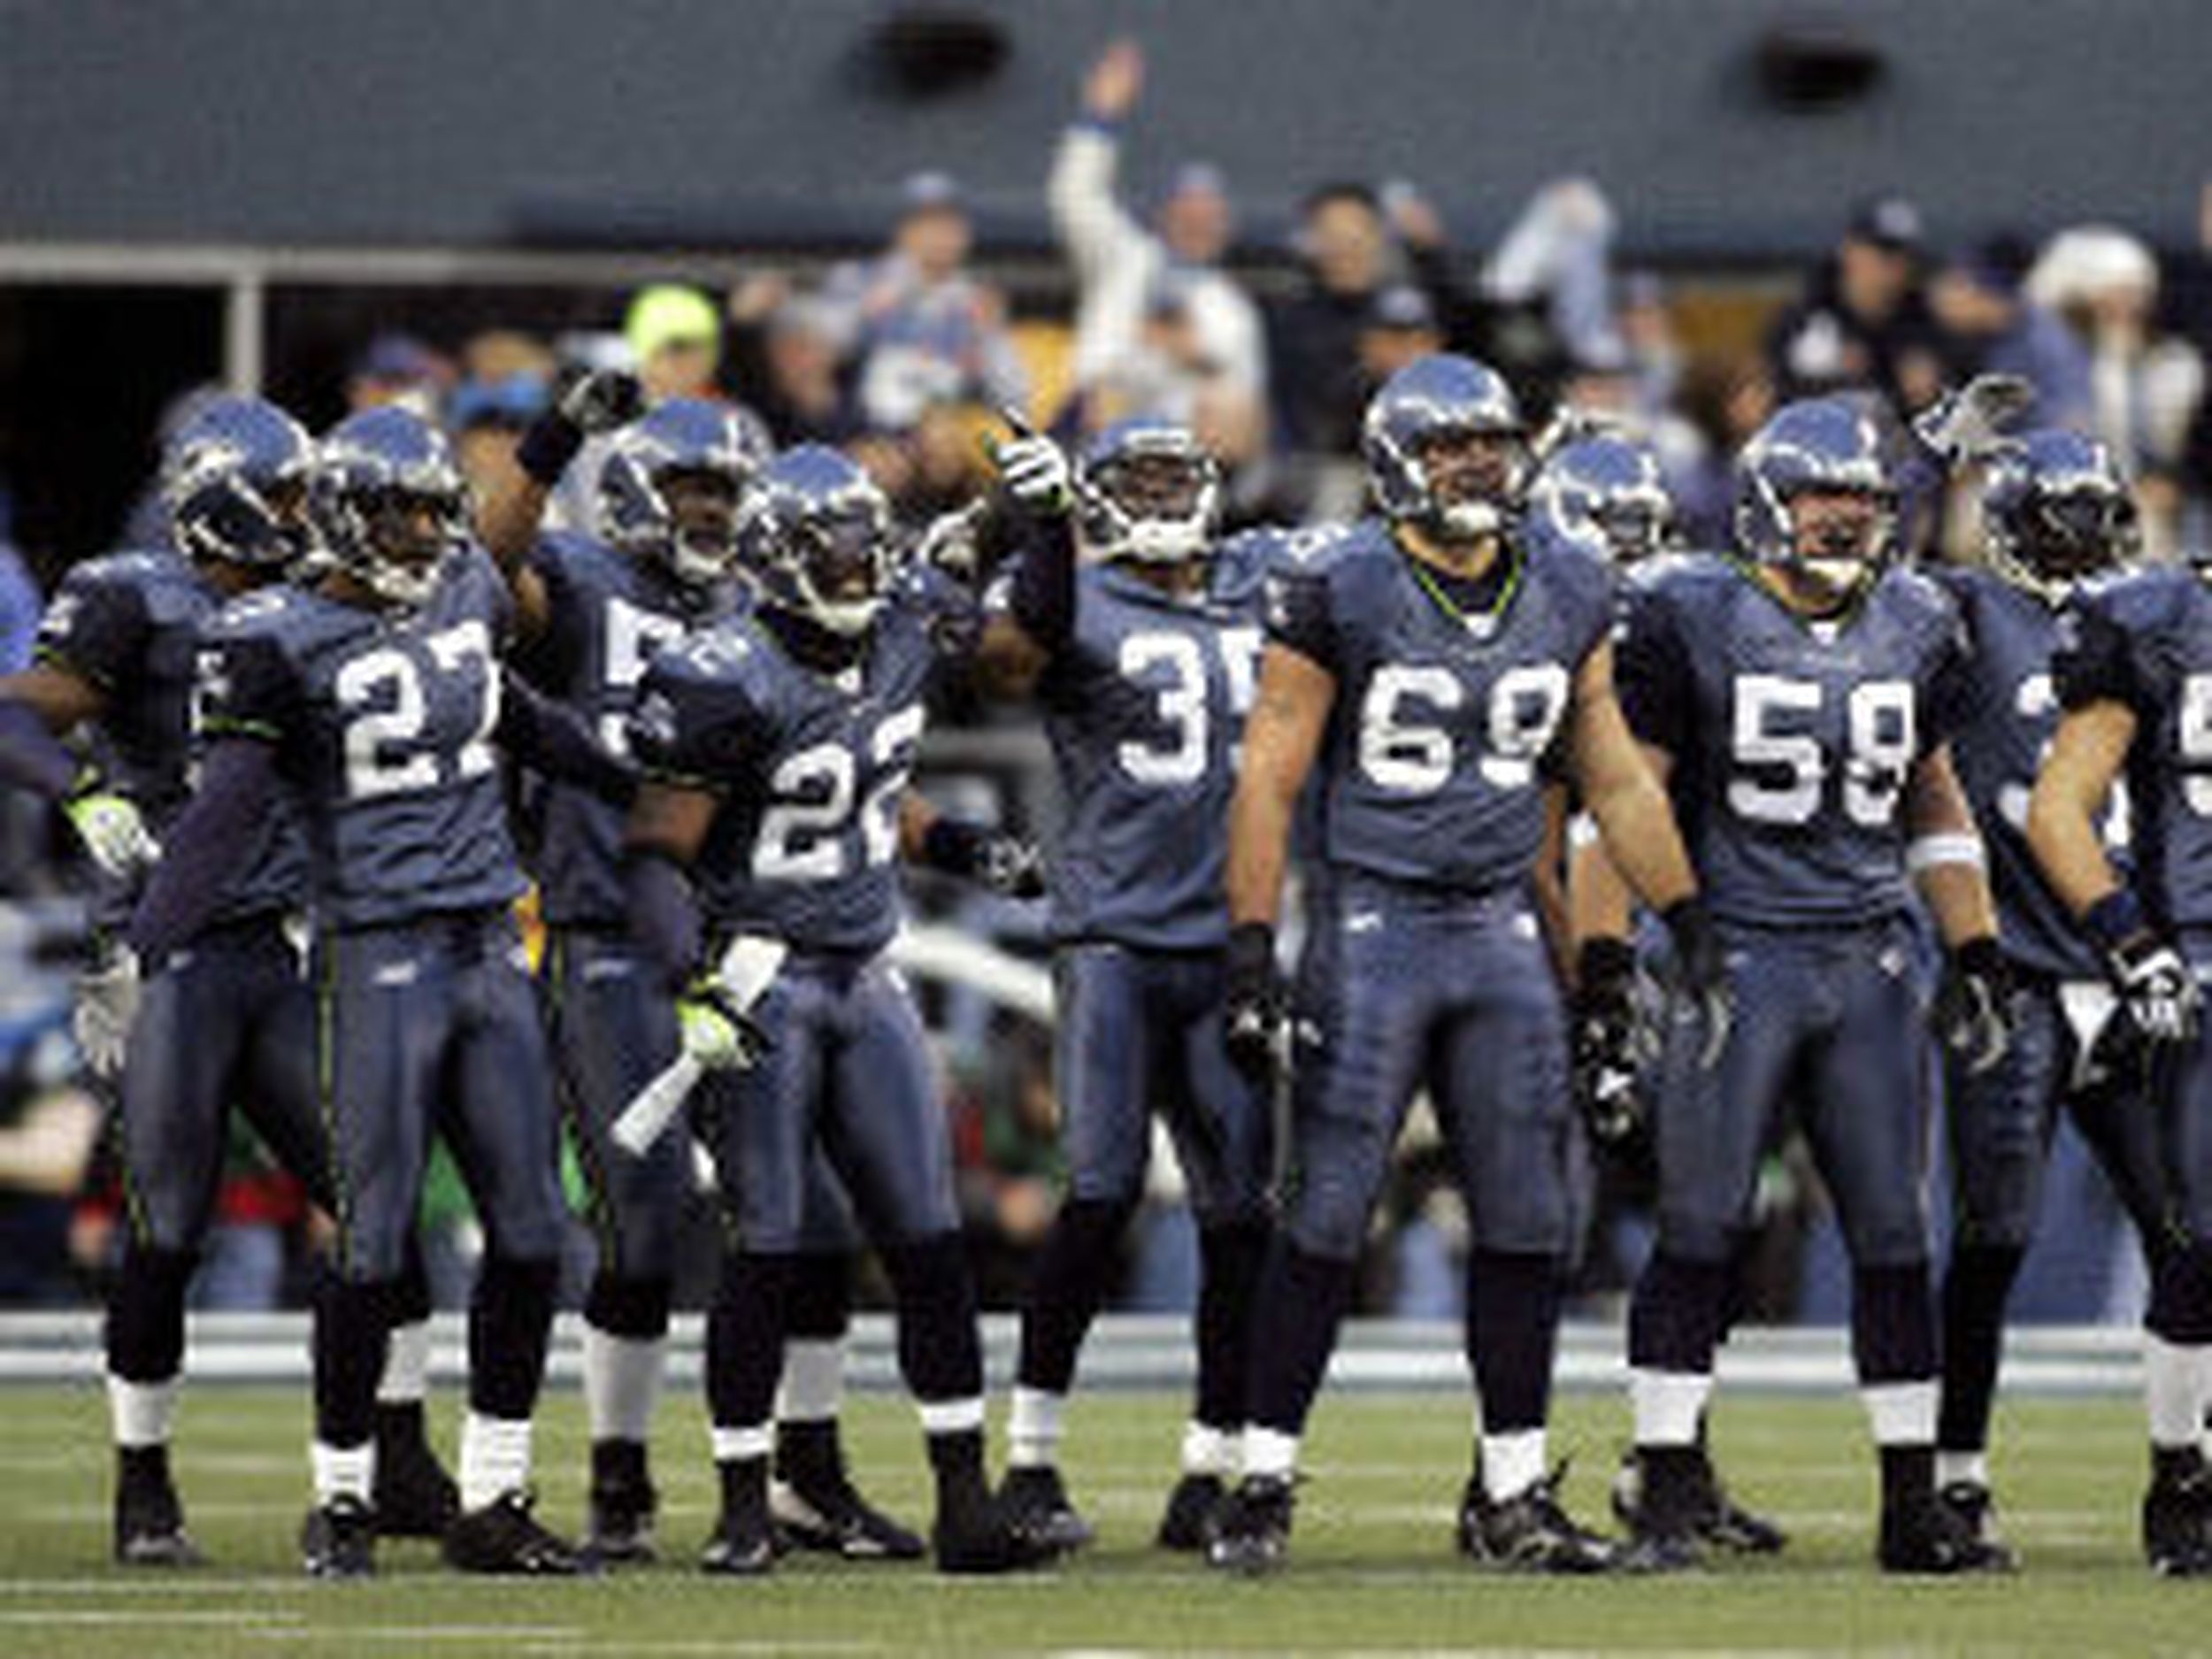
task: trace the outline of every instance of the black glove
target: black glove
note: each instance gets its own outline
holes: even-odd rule
[[[1637,962],[1633,947],[1620,938],[1594,938],[1584,943],[1578,958],[1575,991],[1570,1007],[1572,1080],[1577,1103],[1595,1141],[1610,1146],[1624,1141],[1635,1132],[1642,1118],[1643,1104],[1638,1094],[1640,1015],[1636,995]]]
[[[923,839],[923,858],[927,866],[947,874],[973,881],[993,892],[1010,898],[1025,900],[1042,896],[1046,889],[1041,856],[1035,844],[1020,836],[954,819],[940,818],[932,822]]]
[[[1247,922],[1232,927],[1226,952],[1227,987],[1225,1008],[1225,1040],[1230,1060],[1247,1076],[1263,1083],[1271,1082],[1277,1064],[1282,999],[1276,969],[1274,930],[1266,923]]]
[[[516,449],[517,462],[531,478],[550,489],[556,485],[588,437],[617,429],[639,417],[646,403],[641,382],[628,370],[610,368],[581,372],[557,387],[550,403],[525,432]]]
[[[1674,967],[1671,985],[1677,1018],[1691,1017],[1701,1024],[1703,1036],[1699,1053],[1700,1064],[1709,1070],[1718,1064],[1732,1027],[1732,997],[1725,959],[1710,917],[1700,898],[1693,897],[1677,902],[1662,914],[1673,944]]]
[[[2132,1026],[2147,1042],[2180,1045],[2195,1040],[2201,1018],[2202,994],[2189,966],[2175,947],[2150,926],[2131,891],[2122,887],[2097,902],[2083,918],[2085,929],[2103,950],[2108,972]]]
[[[2013,1024],[2014,977],[2008,962],[1994,937],[1985,935],[1965,941],[1947,956],[1938,987],[1931,1021],[1938,1040],[1974,1074],[1984,1073],[2001,1062],[2009,1048]]]

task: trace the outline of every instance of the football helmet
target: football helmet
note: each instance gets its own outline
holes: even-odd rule
[[[2108,446],[2087,435],[2061,428],[2029,432],[1996,448],[1990,456],[1980,499],[1988,554],[1993,569],[2048,602],[2056,603],[2074,581],[2134,557],[2139,546],[2138,511],[2129,484]]]
[[[1647,445],[1621,432],[1594,431],[1572,435],[1551,452],[1540,465],[1529,494],[1528,512],[1622,566],[1664,550],[1674,534],[1674,511],[1656,456]]]
[[[1839,396],[1797,401],[1785,405],[1746,443],[1735,464],[1733,526],[1740,550],[1753,562],[1801,571],[1834,593],[1846,595],[1875,577],[1893,551],[1896,497],[1877,424],[1855,399]]]
[[[1220,492],[1220,466],[1187,427],[1160,419],[1132,419],[1110,425],[1086,444],[1079,458],[1074,489],[1086,546],[1102,557],[1157,565],[1178,564],[1203,557],[1210,549]]]
[[[633,557],[660,560],[680,581],[707,587],[731,572],[737,553],[738,522],[745,493],[773,449],[764,427],[749,411],[700,398],[669,399],[616,434],[596,479],[598,517],[603,540]]]
[[[310,496],[315,524],[332,557],[379,598],[402,609],[419,606],[434,592],[450,553],[466,540],[465,488],[443,434],[423,418],[399,405],[384,405],[352,415],[327,432],[318,449]]]
[[[804,443],[778,454],[760,472],[745,517],[741,541],[744,564],[759,589],[761,603],[796,616],[833,634],[851,638],[872,627],[887,597],[893,568],[889,511],[882,493],[858,465],[834,449]]]
[[[165,451],[160,485],[175,547],[191,559],[218,559],[268,572],[280,572],[300,559],[311,542],[306,496],[314,452],[307,432],[286,411],[259,398],[225,395],[201,405],[174,434]]]
[[[1417,359],[1393,375],[1370,401],[1363,424],[1362,447],[1375,501],[1386,518],[1412,522],[1449,540],[1471,540],[1497,532],[1522,509],[1529,469],[1527,432],[1511,389],[1495,371],[1463,355],[1435,354]]]

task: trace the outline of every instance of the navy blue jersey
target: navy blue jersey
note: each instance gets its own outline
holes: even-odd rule
[[[739,613],[658,654],[649,666],[630,743],[647,775],[716,795],[721,803],[695,866],[703,910],[714,933],[769,933],[797,949],[870,953],[887,943],[898,923],[895,870],[900,804],[925,726],[927,685],[945,639],[937,588],[923,572],[902,577],[871,634],[863,659],[845,674],[826,675],[796,664],[757,616]]]
[[[1705,894],[1716,914],[1747,926],[1801,927],[1865,924],[1894,913],[1907,903],[1903,799],[1914,764],[1947,741],[1963,701],[1969,649],[1955,605],[1939,586],[1911,570],[1888,570],[1847,618],[1813,622],[1786,607],[1747,570],[1721,557],[1685,554],[1640,565],[1627,580],[1617,672],[1623,706],[1638,737],[1673,757],[1671,793]]]
[[[601,743],[615,755],[627,754],[627,726],[649,661],[655,654],[733,609],[738,590],[733,581],[706,591],[680,581],[657,563],[631,557],[597,540],[557,533],[541,541],[531,559],[547,590],[547,626],[518,657],[518,666],[534,685],[582,715]],[[543,918],[552,926],[618,926],[626,917],[619,862],[625,810],[575,784],[550,783],[546,787],[536,849]]]
[[[2025,840],[2028,800],[2060,714],[2051,667],[2059,620],[2053,608],[2037,595],[1987,570],[1948,565],[1929,572],[1956,603],[1972,646],[1959,723],[1952,739],[1953,761],[1988,849],[1990,879],[2000,913],[2001,936],[2008,955],[2033,970],[2062,978],[2099,978],[2102,971],[2097,955],[2044,879]]]
[[[1328,864],[1424,885],[1479,892],[1526,879],[1543,841],[1545,770],[1571,707],[1575,676],[1612,622],[1612,580],[1602,560],[1566,542],[1532,537],[1514,542],[1503,588],[1489,613],[1469,617],[1448,611],[1384,523],[1369,520],[1324,537],[1294,539],[1269,583],[1269,635],[1310,657],[1335,678],[1335,700],[1321,757],[1325,855]]]
[[[200,683],[203,725],[210,737],[248,736],[276,743],[280,766],[306,823],[319,920],[338,929],[388,926],[420,917],[506,905],[524,888],[508,824],[495,733],[500,706],[499,649],[511,618],[507,589],[488,557],[475,550],[454,560],[426,604],[406,614],[360,608],[311,592],[285,589],[257,594],[229,607],[211,634]]]
[[[118,555],[74,565],[41,621],[37,657],[79,676],[103,694],[103,710],[90,734],[93,757],[106,783],[135,803],[157,839],[190,797],[193,749],[193,687],[200,641],[225,602],[184,557],[167,551]],[[222,922],[297,905],[304,896],[304,851],[289,810],[273,815],[258,830],[257,848],[237,874],[215,919]],[[102,926],[119,926],[130,914],[143,877],[124,884],[101,875],[96,892],[96,912]]]
[[[2196,929],[2212,926],[2212,595],[2203,577],[2186,567],[2160,566],[2126,572],[2080,588],[2062,617],[2053,669],[2061,708],[2070,710],[2107,699],[2123,703],[2137,717],[2126,774],[2137,885],[2147,909],[2163,927]]]
[[[1164,949],[1205,949],[1223,944],[1227,926],[1224,879],[1227,819],[1242,728],[1254,695],[1262,641],[1260,600],[1269,548],[1260,536],[1233,539],[1216,550],[1202,591],[1171,595],[1121,563],[1088,564],[1079,569],[1076,635],[1052,660],[1038,687],[1067,809],[1050,870],[1053,935]]]

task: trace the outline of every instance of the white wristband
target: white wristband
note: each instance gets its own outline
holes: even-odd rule
[[[1986,868],[1985,849],[1980,836],[1970,832],[1929,833],[1912,841],[1906,850],[1906,869],[1915,875],[1940,864],[1963,864],[1978,869]]]

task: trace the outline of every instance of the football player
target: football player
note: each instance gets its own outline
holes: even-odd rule
[[[1076,613],[1046,638],[1001,611],[986,632],[979,667],[995,691],[1041,701],[1067,810],[1050,880],[1059,1014],[1056,1077],[1069,1171],[1066,1197],[1044,1244],[1024,1306],[1005,1494],[1025,1527],[1064,1549],[1089,1541],[1091,1529],[1071,1505],[1057,1467],[1062,1420],[1081,1343],[1105,1294],[1121,1238],[1141,1197],[1156,1106],[1172,1132],[1199,1225],[1198,1383],[1178,1482],[1156,1535],[1171,1549],[1198,1550],[1230,1477],[1244,1409],[1250,1296],[1265,1249],[1271,1133],[1266,1097],[1229,1062],[1223,1043],[1225,820],[1239,741],[1256,679],[1263,544],[1252,537],[1216,544],[1219,466],[1186,427],[1134,419],[1109,427],[1085,448],[1074,482],[1080,556]]]
[[[1296,1068],[1293,1190],[1258,1292],[1241,1482],[1219,1515],[1209,1561],[1247,1573],[1274,1568],[1286,1552],[1300,1435],[1346,1310],[1371,1209],[1415,1088],[1428,1088],[1470,1210],[1469,1348],[1480,1399],[1479,1461],[1462,1508],[1460,1547],[1477,1560],[1521,1571],[1586,1572],[1610,1567],[1612,1549],[1564,1514],[1546,1463],[1545,1427],[1570,1222],[1568,1062],[1562,1009],[1529,890],[1545,833],[1547,778],[1563,771],[1671,931],[1700,1003],[1718,976],[1694,881],[1664,797],[1629,737],[1611,689],[1611,576],[1587,550],[1529,533],[1518,519],[1528,463],[1523,421],[1502,378],[1472,359],[1434,355],[1386,381],[1366,411],[1362,442],[1379,516],[1294,552],[1270,583],[1267,646],[1230,824],[1228,1044],[1255,1073],[1270,1067],[1279,1018],[1272,932],[1296,804],[1310,772],[1324,779],[1326,910],[1313,927],[1322,970],[1304,975],[1318,1035]]]
[[[1955,606],[1933,582],[1890,564],[1895,495],[1875,425],[1857,403],[1841,398],[1794,403],[1778,412],[1739,457],[1733,556],[1687,556],[1645,565],[1629,583],[1620,649],[1621,697],[1633,728],[1671,787],[1724,941],[1734,1018],[1728,1031],[1669,1028],[1656,1105],[1660,1235],[1631,1304],[1630,1348],[1636,1446],[1635,1563],[1665,1571],[1695,1564],[1719,1501],[1701,1437],[1716,1344],[1725,1328],[1734,1251],[1750,1223],[1757,1174],[1788,1092],[1837,1204],[1854,1265],[1853,1348],[1883,1472],[1878,1559],[1890,1571],[1958,1572],[2001,1564],[1934,1496],[1935,1337],[1921,1166],[1925,1108],[1920,1046],[1899,1039],[1924,1023],[1906,887],[1915,871],[1950,956],[1938,1012],[1945,1039],[1978,1069],[2002,1058],[2010,982],[1974,827],[1946,748],[1963,693],[1966,647]],[[1609,926],[1623,939],[1624,903]]]
[[[1668,549],[1675,536],[1675,513],[1658,459],[1650,446],[1622,430],[1585,422],[1571,426],[1547,452],[1529,489],[1528,515],[1560,534],[1582,542],[1620,568],[1628,567]]]
[[[73,567],[43,620],[35,665],[0,682],[0,777],[64,802],[96,864],[95,916],[107,954],[84,983],[79,1028],[88,1062],[119,1083],[127,1239],[107,1324],[108,1386],[118,1467],[113,1543],[116,1560],[130,1566],[196,1563],[167,1461],[184,1342],[186,1294],[211,1216],[234,1100],[283,1164],[326,1209],[334,1202],[313,1077],[313,998],[290,933],[305,902],[304,853],[294,819],[280,812],[254,831],[251,851],[191,947],[140,987],[118,937],[169,823],[188,795],[194,652],[225,602],[284,578],[308,548],[309,437],[285,411],[257,399],[224,396],[204,405],[176,432],[165,455],[163,485],[172,548],[96,560]],[[411,1238],[390,1358],[377,1396],[378,1511],[387,1532],[435,1536],[451,1516],[454,1492],[424,1441],[422,1400],[428,1339],[426,1285]],[[55,740],[80,728],[91,737],[85,765]]]
[[[627,884],[632,922],[674,988],[686,1050],[708,1069],[696,1115],[715,1154],[733,1238],[709,1324],[708,1386],[722,1510],[701,1564],[711,1573],[757,1574],[772,1563],[768,1494],[771,1414],[793,1280],[803,1249],[817,1148],[826,1152],[887,1270],[898,1306],[901,1369],[918,1402],[938,1488],[932,1547],[941,1571],[995,1572],[1029,1564],[1040,1553],[1012,1527],[985,1478],[981,1354],[942,1113],[919,1020],[901,978],[880,955],[898,923],[895,867],[902,801],[925,721],[924,693],[950,626],[928,594],[928,572],[894,577],[887,503],[852,461],[816,445],[778,456],[764,472],[747,512],[748,565],[760,589],[753,610],[659,654],[649,667],[632,741],[649,779],[629,822]],[[703,961],[726,961],[733,941],[783,958],[748,1011],[695,979]],[[1065,463],[1044,439],[1015,446],[1041,500],[1065,490]],[[1064,549],[1025,580],[1062,594],[1071,580]]]
[[[2033,1233],[2047,1153],[2062,1104],[2094,1151],[2136,1226],[2147,1261],[2166,1249],[2154,1110],[2139,1097],[2140,1068],[2120,1064],[2099,1041],[2115,1007],[2099,954],[2039,873],[2024,836],[2031,787],[2060,718],[2051,664],[2060,610],[2075,588],[2131,558],[2136,548],[2135,505],[2127,482],[2106,447],[2082,434],[2056,429],[2031,432],[1988,454],[1980,498],[1986,566],[1936,566],[1930,572],[1957,602],[1972,645],[1967,712],[1952,741],[1956,771],[1980,826],[2017,993],[2013,1041],[2001,1063],[1978,1071],[1948,1055],[1945,1087],[1954,1196],[1953,1240],[1941,1290],[1942,1387],[1937,1440],[1939,1494],[1990,1546],[1999,1548],[1985,1449],[2008,1296]]]
[[[583,376],[526,434],[513,471],[485,505],[485,539],[515,590],[520,666],[534,683],[587,718],[611,749],[622,749],[647,664],[656,652],[722,618],[747,600],[735,560],[743,496],[770,453],[767,434],[746,411],[700,399],[671,399],[638,419],[634,383],[617,371]],[[678,1051],[678,1034],[668,999],[630,933],[621,881],[622,811],[586,787],[553,786],[546,800],[538,872],[549,938],[544,977],[576,1144],[590,1189],[599,1262],[585,1306],[585,1389],[593,1439],[585,1548],[603,1563],[649,1559],[657,1502],[646,1447],[663,1370],[680,1220],[691,1175],[687,1137],[666,1134],[641,1158],[616,1148],[608,1135],[616,1117]],[[789,1309],[774,1496],[791,1538],[856,1557],[920,1555],[922,1540],[862,1501],[846,1475],[837,1428],[851,1241],[840,1204],[826,1217],[830,1237],[810,1241]],[[610,434],[596,480],[598,535],[538,533],[546,503],[577,446],[591,433]]]
[[[2122,1007],[2113,1063],[2147,1075],[2162,1179],[2158,1194],[2166,1246],[2152,1254],[2145,1371],[2153,1474],[2141,1509],[2142,1540],[2150,1566],[2163,1575],[2212,1574],[2212,1477],[2200,1446],[2212,1390],[2212,1054],[2208,1054],[2200,989],[2212,946],[2212,786],[2206,779],[2212,755],[2212,597],[2201,567],[2151,565],[2079,585],[2061,619],[2051,675],[2062,717],[2028,802],[2027,841],[2049,887],[2093,944]],[[2127,778],[2133,875],[2125,878],[2107,853],[2099,822],[2115,783]]]
[[[490,561],[465,542],[461,484],[443,437],[411,412],[391,406],[349,417],[319,447],[311,490],[319,531],[335,567],[311,589],[275,588],[230,607],[205,643],[197,691],[209,745],[197,792],[131,922],[137,960],[159,965],[188,938],[258,822],[288,793],[305,823],[319,930],[319,1067],[337,1195],[335,1263],[316,1305],[314,1503],[302,1537],[305,1566],[316,1577],[357,1577],[373,1571],[372,1404],[433,1125],[453,1148],[488,1237],[470,1317],[470,1405],[461,1444],[460,1511],[443,1535],[447,1561],[462,1571],[568,1575],[578,1557],[533,1517],[528,1486],[532,1415],[541,1378],[565,1226],[549,1064],[511,905],[523,888],[503,800],[503,751],[554,775],[595,779],[617,796],[632,787],[630,775],[502,668],[509,596]]]

